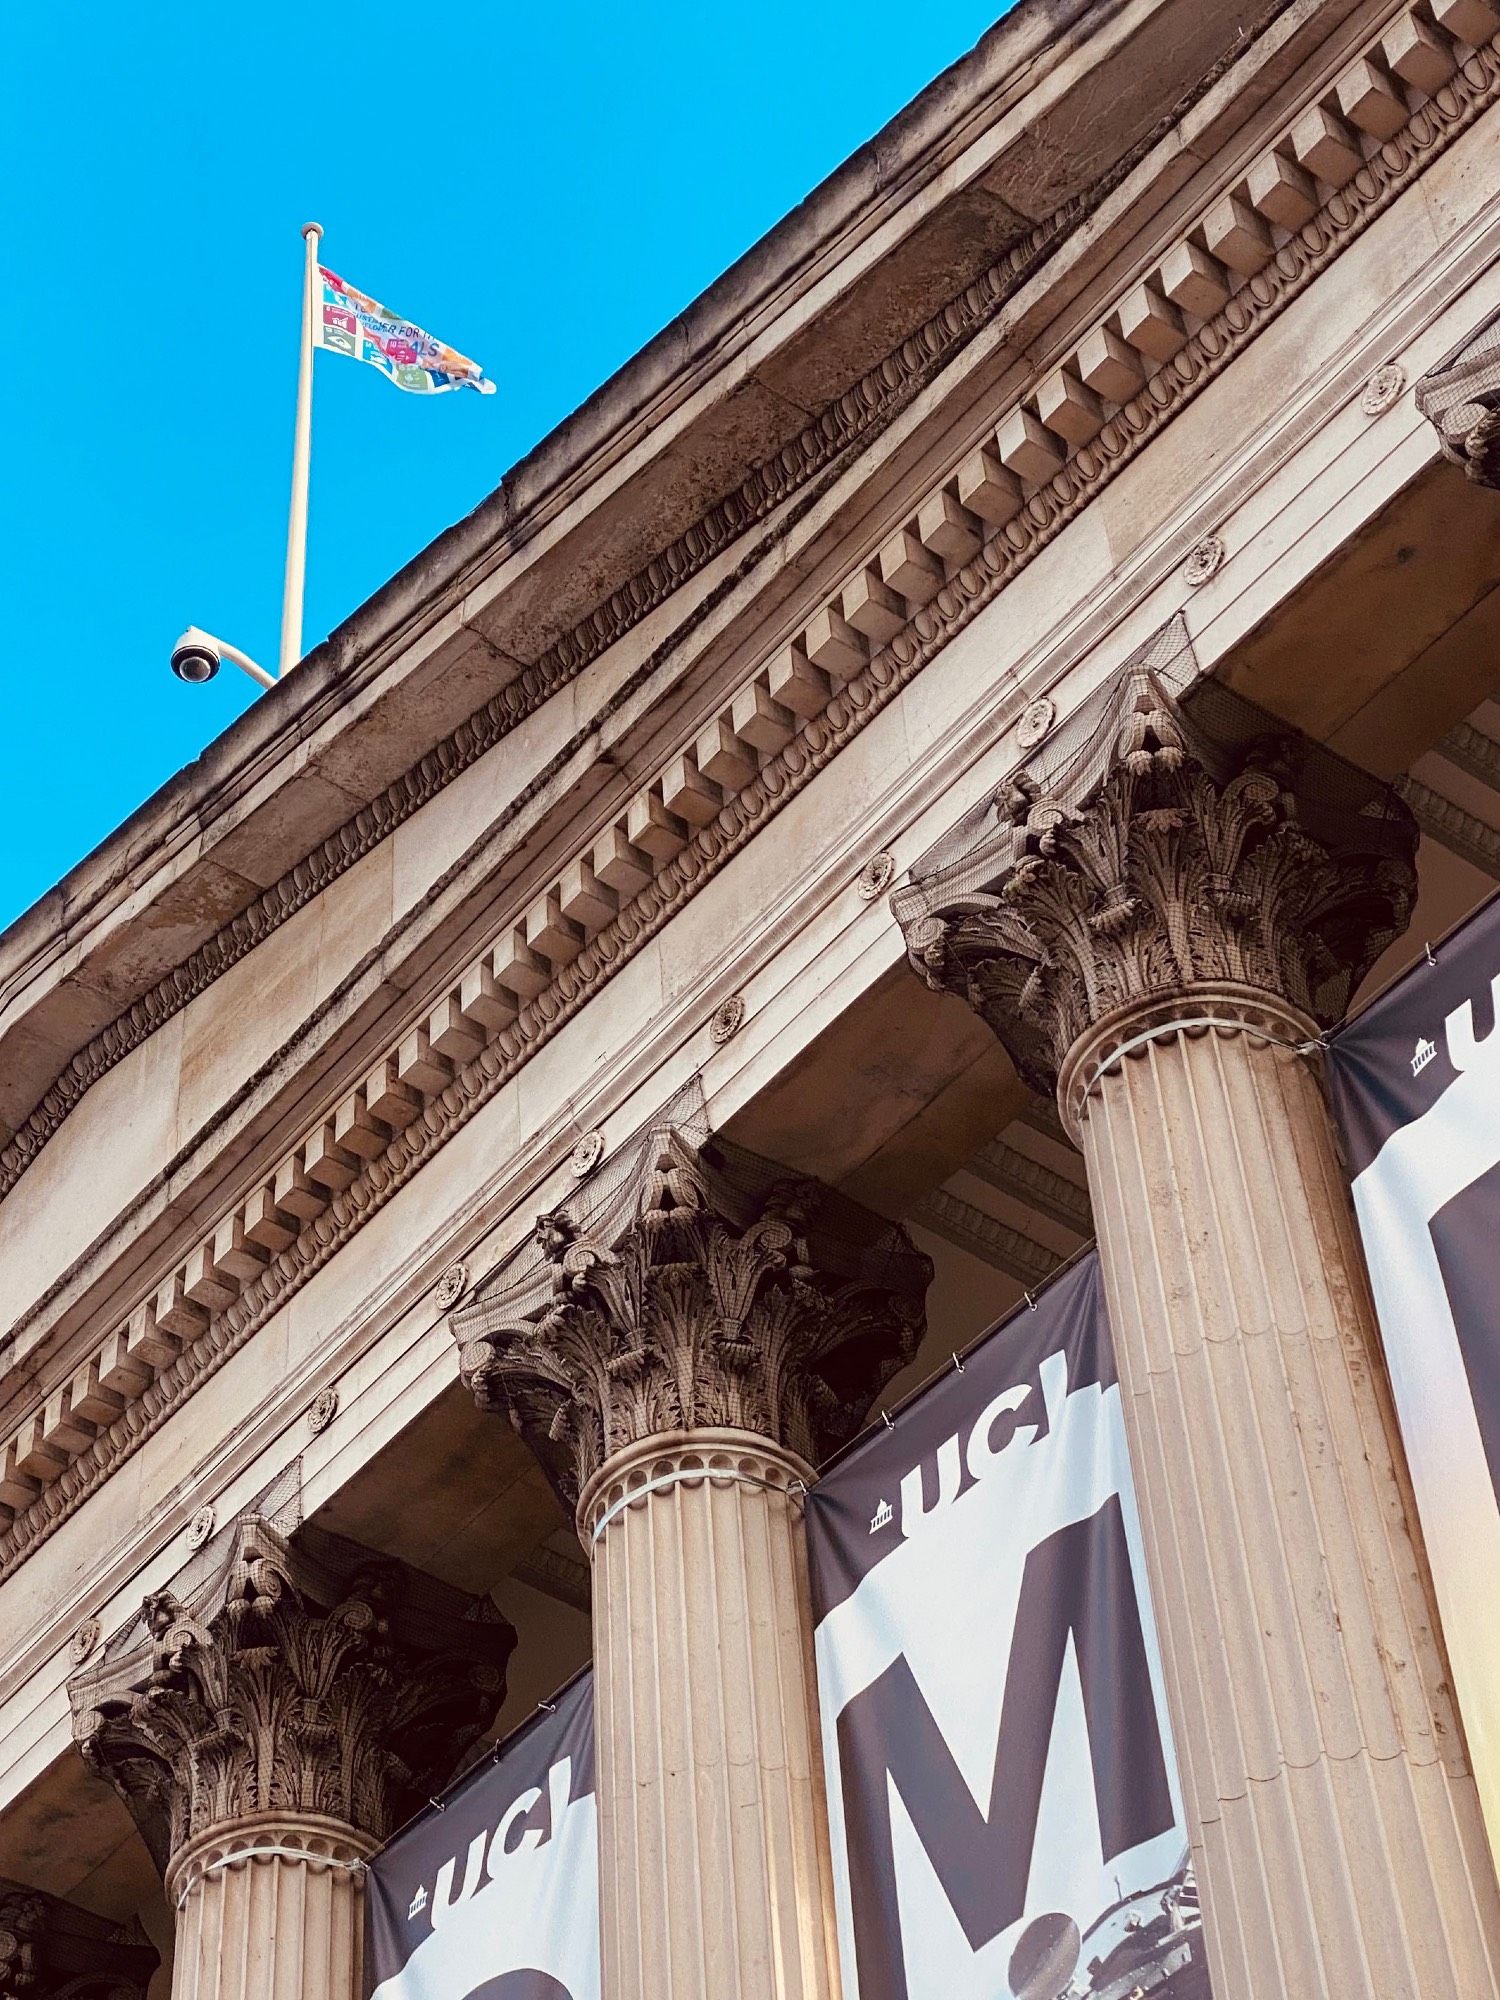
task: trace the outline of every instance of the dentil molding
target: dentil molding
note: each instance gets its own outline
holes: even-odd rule
[[[0,1541],[0,1576],[7,1574],[64,1520],[294,1293],[622,967],[957,634],[1192,400],[1455,140],[1500,97],[1500,54],[1488,48],[1449,56],[1454,69],[1393,137],[1382,142],[1194,333],[1024,500],[1017,511],[965,561],[954,562],[933,594],[775,750],[722,799],[710,818],[500,1027],[482,1039],[466,1016],[458,1025],[476,1051],[465,1059],[426,1067],[428,1085],[395,1132],[376,1123],[380,1151],[338,1167],[337,1191],[319,1190],[313,1217],[271,1254],[246,1257],[250,1275],[223,1305],[185,1314],[184,1331],[142,1358],[138,1344],[126,1357],[130,1395],[119,1415],[72,1426],[62,1468],[36,1493],[14,1486],[22,1503]],[[0,1480],[8,1476],[16,1441],[29,1448],[41,1411],[8,1448]],[[185,1290],[186,1272],[167,1281],[171,1311]],[[426,1028],[407,1039],[424,1064]],[[233,1255],[238,1223],[226,1220]],[[135,1320],[111,1340],[127,1342]],[[303,1172],[302,1152],[288,1164]]]
[[[926,387],[960,348],[989,324],[1060,243],[1092,215],[1182,117],[1247,51],[1291,1],[1270,0],[1256,25],[1203,76],[1182,101],[1095,182],[1016,240],[988,270],[888,354],[680,536],[435,747],[73,1055],[0,1153],[0,1199],[9,1192],[90,1086],[389,835],[724,551],[851,448],[869,440]]]

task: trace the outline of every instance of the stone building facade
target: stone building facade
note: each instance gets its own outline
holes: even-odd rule
[[[360,1992],[360,1862],[471,1753],[592,1658],[598,1687],[605,2000],[740,2000],[834,2000],[834,1966],[799,1498],[824,1455],[1097,1236],[1218,2000],[1477,2000],[1500,1991],[1500,1902],[1477,1769],[1453,1690],[1319,1069],[1321,1033],[1478,903],[1500,877],[1500,370],[1500,8],[1491,0],[1027,0],[0,940],[0,1993],[221,2000]],[[500,1321],[475,1300],[531,1239],[547,1282]],[[690,1826],[701,1877],[684,1883],[663,1819]],[[711,1811],[709,1774],[733,1763],[736,1811]]]

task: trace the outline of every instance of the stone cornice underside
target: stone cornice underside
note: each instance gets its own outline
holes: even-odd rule
[[[9,1193],[91,1086],[421,808],[740,538],[851,449],[867,444],[995,317],[1068,235],[1086,221],[1197,100],[1254,44],[1249,36],[1209,71],[1186,97],[1092,186],[1012,245],[996,263],[841,395],[695,524],[543,653],[453,732],[300,861],[73,1055],[0,1152],[0,1200]],[[1272,0],[1256,35],[1282,13],[1291,0]],[[621,699],[617,695],[590,720],[595,728]]]
[[[411,1120],[331,1198],[293,1241],[275,1254],[180,1352],[174,1352],[118,1417],[89,1437],[0,1537],[0,1575],[8,1574],[325,1262],[458,1130],[790,799],[1047,545],[1127,463],[1454,140],[1500,96],[1500,54],[1489,47],[1466,57],[1455,75],[1389,139],[1161,369],[1044,483],[974,558],[959,565],[929,601],[759,768],[566,965],[468,1060],[453,1065]],[[33,1421],[40,1426],[59,1402],[56,1395]]]

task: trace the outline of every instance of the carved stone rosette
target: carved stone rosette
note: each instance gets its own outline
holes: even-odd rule
[[[977,887],[966,883],[945,902],[940,884],[908,893],[904,914],[909,956],[928,983],[965,997],[1006,1045],[1026,1082],[1050,1095],[1069,1053],[1087,1032],[1153,1001],[1207,987],[1255,989],[1327,1026],[1338,1017],[1359,979],[1406,923],[1415,894],[1415,825],[1393,796],[1368,788],[1376,810],[1329,811],[1304,782],[1305,746],[1290,732],[1253,737],[1231,748],[1209,736],[1147,669],[1127,675],[1101,727],[1113,736],[1096,782],[1080,796],[1042,790],[1022,772],[992,802],[1004,867]]]
[[[138,1625],[70,1683],[76,1737],[87,1765],[119,1791],[163,1868],[189,1844],[229,1823],[270,1814],[352,1828],[375,1843],[385,1838],[443,1782],[501,1705],[514,1631],[487,1599],[474,1599],[339,1537],[306,1528],[292,1544],[267,1521],[250,1516],[236,1523],[223,1558],[195,1589],[147,1596]]]
[[[919,1340],[930,1265],[905,1239],[848,1203],[810,1179],[776,1178],[763,1162],[665,1126],[648,1137],[628,1181],[602,1212],[581,1220],[563,1209],[539,1218],[536,1237],[540,1260],[522,1281],[454,1317],[463,1376],[482,1407],[502,1411],[531,1446],[570,1507],[605,1462],[627,1446],[660,1434],[732,1429],[775,1442],[812,1465],[855,1433],[884,1383],[910,1360]]]
[[[121,1925],[94,1915],[53,1896],[0,1878],[0,2000],[143,2000],[160,1957],[138,1924]]]

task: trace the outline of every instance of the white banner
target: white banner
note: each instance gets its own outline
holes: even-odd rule
[[[1494,901],[1333,1039],[1330,1072],[1387,1362],[1463,1719],[1492,1843],[1500,1853],[1500,1352],[1500,901]]]
[[[598,1873],[591,1676],[585,1675],[563,1692],[553,1712],[542,1712],[446,1794],[442,1804],[401,1832],[371,1863],[367,1891],[367,1985],[374,2000],[600,2000]]]
[[[1082,2000],[1208,2000],[1198,1900],[1188,1855],[1097,1261],[1091,1256],[1060,1279],[838,1465],[808,1498],[818,1667],[845,2000]]]

